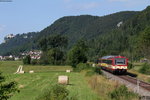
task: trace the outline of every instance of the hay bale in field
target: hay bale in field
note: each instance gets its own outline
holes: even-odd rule
[[[30,71],[28,72],[30,73],[34,73],[34,71],[32,70]]]
[[[69,77],[67,76],[58,76],[58,83],[60,84],[64,84],[65,85],[69,84]]]
[[[24,74],[25,72],[24,71],[20,71],[19,74]]]
[[[67,73],[70,73],[72,71],[70,70],[66,70]]]

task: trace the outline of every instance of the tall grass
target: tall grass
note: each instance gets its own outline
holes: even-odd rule
[[[128,90],[128,88],[124,85],[119,86],[121,87],[115,88],[112,92],[108,92],[110,93],[108,94],[111,99],[114,100],[138,100],[139,96],[138,98],[138,95]]]
[[[135,94],[133,93],[129,91],[128,91],[126,87],[122,87],[122,85],[120,88],[120,84],[117,82],[109,80],[104,77],[100,75],[98,76],[99,75],[95,75],[91,77],[86,78],[88,79],[88,82],[91,88],[100,96],[101,96],[102,100],[138,100],[138,99],[137,95],[133,95]],[[127,95],[127,99],[126,97]]]
[[[51,85],[51,89],[47,90],[44,91],[42,95],[41,95],[35,100],[76,100],[78,99],[74,97],[70,97],[69,99],[69,90],[66,89],[66,87],[61,85],[56,84],[52,86]]]
[[[150,75],[150,64],[146,63],[144,63],[139,71],[140,72],[144,74]]]

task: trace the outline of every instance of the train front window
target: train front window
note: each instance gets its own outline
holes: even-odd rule
[[[126,58],[115,58],[115,64],[118,65],[125,65],[126,64],[125,59]]]

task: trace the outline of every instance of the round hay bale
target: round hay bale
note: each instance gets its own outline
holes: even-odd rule
[[[67,76],[58,76],[58,83],[60,84],[64,84],[65,85],[69,84],[69,77]]]
[[[34,73],[34,71],[32,70],[30,71],[28,72],[30,73]]]
[[[68,73],[72,72],[70,70],[66,70],[67,74]]]

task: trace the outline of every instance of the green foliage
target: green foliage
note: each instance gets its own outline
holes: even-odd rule
[[[67,47],[68,41],[67,37],[63,36],[62,36],[59,34],[55,35],[53,35],[47,38],[47,42],[48,48],[60,48]]]
[[[144,57],[150,58],[150,26],[146,28],[145,29],[143,32],[142,31],[139,37],[139,45],[141,52],[142,52]]]
[[[87,60],[87,53],[86,55],[87,51],[87,47],[84,41],[82,40],[78,42],[69,52],[67,56],[67,61],[71,66],[75,68],[77,65],[77,64],[81,63],[85,63]]]
[[[10,98],[10,97],[14,95],[14,93],[18,91],[19,93],[19,90],[17,88],[17,83],[16,82],[12,82],[6,83],[5,81],[5,77],[1,75],[3,74],[0,73],[0,100],[6,100]]]
[[[49,61],[50,64],[53,64],[58,65],[63,63],[64,61],[63,62],[64,54],[60,49],[54,48],[56,49],[50,49],[47,54]]]
[[[68,40],[66,37],[59,35],[52,35],[46,38],[42,38],[39,42],[40,47],[43,51],[42,58],[41,56],[40,63],[42,64],[46,64],[44,65],[49,64],[57,65],[64,64],[65,60],[65,54],[64,50],[67,46]]]
[[[85,76],[91,76],[95,75],[95,72],[92,70],[90,70],[86,72]]]
[[[115,89],[111,92],[110,91],[109,95],[112,100],[130,100],[136,98],[138,98],[137,94],[134,93],[129,91],[127,87],[125,85],[121,85],[121,86]]]
[[[94,72],[95,72],[99,74],[102,74],[101,68],[99,67],[95,67],[93,68]]]
[[[39,42],[39,45],[42,50],[45,51],[50,50],[48,49],[59,48],[61,49],[67,47],[68,41],[67,37],[57,34],[58,35],[51,35],[46,38],[47,37],[43,37]]]
[[[75,69],[75,71],[82,71],[82,70],[90,68],[89,64],[85,63],[81,63],[77,64],[77,65]]]
[[[46,52],[43,53],[41,59],[40,60],[41,62],[39,63],[44,64],[46,65],[47,64],[57,65],[64,64],[65,60],[64,57],[64,52],[63,52],[59,49],[57,48],[53,48],[55,49],[51,49]]]
[[[140,69],[139,72],[141,73],[150,75],[150,64],[146,63],[144,63]]]
[[[47,46],[47,40],[44,36],[40,41],[39,39],[39,45],[42,51],[46,51],[48,47]]]
[[[49,64],[49,59],[47,55],[47,52],[43,52],[41,57],[39,65],[40,64],[46,65]]]
[[[34,59],[32,61],[31,59],[31,64],[34,65],[38,64],[38,60]]]
[[[79,40],[82,38],[90,40],[98,37],[109,32],[113,29],[117,27],[115,26],[121,21],[125,21],[131,17],[137,14],[139,12],[131,12],[127,11],[125,12],[121,12],[105,16],[100,17],[96,16],[85,15],[77,16],[69,16],[61,18],[54,22],[55,23],[51,25],[39,32],[32,32],[20,35],[19,34],[14,38],[7,42],[0,45],[0,54],[6,55],[13,54],[19,54],[20,52],[27,51],[33,49],[38,49],[42,47],[43,52],[45,49],[49,48],[45,45],[48,43],[49,44],[53,44],[52,41],[51,42],[47,42],[47,37],[49,37],[51,35],[59,34],[63,36],[67,36],[68,37],[68,41],[69,49]],[[52,45],[55,47],[59,44],[60,45],[64,42],[60,42],[57,44]],[[37,41],[41,40],[42,39],[40,46],[37,42]],[[58,41],[59,39],[60,38],[56,38],[54,42]],[[26,36],[29,38],[24,38]],[[50,39],[52,40],[54,39]],[[44,38],[46,39],[43,39]]]
[[[96,74],[100,74],[101,76],[102,72],[100,67],[94,67],[90,66],[89,69],[90,70],[86,72],[86,76],[91,76]]]
[[[4,43],[3,42],[0,46],[0,55],[11,55],[9,54],[14,55],[19,55],[21,51],[22,52],[27,51],[32,49],[36,49],[38,48],[36,44],[36,41],[33,39],[36,38],[38,36],[38,32],[30,32],[28,33],[24,33],[20,35],[21,34],[17,34],[15,37],[15,38],[10,39],[8,42]]]
[[[23,64],[31,64],[31,59],[30,55],[27,55],[23,60]]]
[[[18,52],[22,52],[26,50],[41,48],[43,51],[47,51],[50,49],[54,48],[58,48],[62,51],[65,52],[69,51],[68,57],[70,55],[71,55],[75,56],[75,60],[72,56],[69,57],[69,61],[74,68],[79,62],[77,57],[79,52],[79,54],[82,58],[81,59],[89,58],[87,59],[90,60],[94,61],[101,56],[108,55],[119,55],[119,54],[127,57],[132,60],[138,60],[142,57],[145,57],[150,58],[150,47],[149,43],[150,37],[150,7],[148,7],[144,10],[139,12],[121,12],[101,17],[95,16],[86,15],[76,16],[69,16],[61,18],[56,21],[51,25],[36,34],[34,33],[24,34],[27,35],[34,37],[32,38],[24,39],[23,36],[25,35],[18,35],[7,43],[3,44],[0,45],[0,54],[15,54]],[[85,57],[84,57],[76,45],[76,47],[75,48],[74,44],[81,39],[87,39],[86,44],[88,44],[89,50]],[[123,22],[123,24],[119,27],[117,27],[118,22]],[[68,43],[68,49],[63,49],[65,48]],[[39,40],[39,44],[35,43]],[[65,38],[67,35],[68,39]]]
[[[134,68],[134,66],[130,61],[128,64],[128,67],[126,68],[130,69]]]
[[[48,89],[46,92],[45,91],[43,95],[37,98],[37,100],[77,100],[77,98],[73,97],[69,98],[68,95],[69,97],[69,92],[64,86],[60,85],[57,85],[57,84],[53,86],[52,87],[49,91]]]

